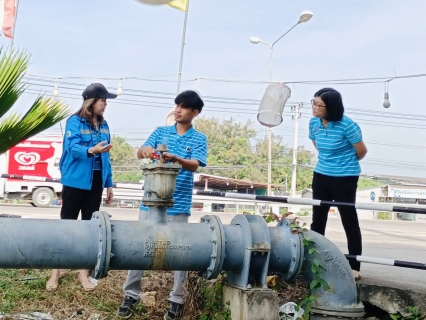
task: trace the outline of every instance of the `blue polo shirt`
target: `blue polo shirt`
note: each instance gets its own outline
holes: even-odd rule
[[[192,127],[182,136],[177,133],[176,125],[158,127],[150,136],[143,146],[152,146],[155,150],[158,144],[166,144],[169,153],[184,159],[195,159],[199,161],[201,167],[205,167],[207,160],[207,139],[205,135],[196,130]],[[174,206],[167,209],[167,215],[177,215],[185,212],[188,216],[191,214],[191,208],[193,189],[193,184],[194,172],[187,170],[181,168],[176,181],[176,188],[173,194]],[[139,210],[147,211],[148,207],[141,205]]]
[[[98,144],[98,143],[102,141],[101,138],[100,131],[95,129],[93,126],[90,126],[90,129],[94,146]],[[94,155],[94,170],[102,170],[102,164],[101,153],[98,153]]]
[[[309,125],[309,138],[315,142],[319,152],[317,164],[314,171],[321,174],[338,177],[345,176],[359,176],[361,170],[355,148],[352,145],[362,141],[362,133],[360,127],[352,120],[348,116],[343,115],[342,119],[338,121],[332,121],[328,123],[327,127],[324,127],[320,118],[311,118]]]

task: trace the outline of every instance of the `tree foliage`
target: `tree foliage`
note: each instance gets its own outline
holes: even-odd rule
[[[196,119],[194,124],[195,128],[206,135],[209,143],[208,164],[209,168],[203,169],[206,173],[238,179],[246,179],[255,182],[267,182],[267,173],[268,167],[267,159],[268,143],[266,135],[259,138],[252,122],[248,121],[245,123],[237,122],[233,119],[226,120],[222,120],[214,118],[205,118],[201,117]],[[287,176],[288,188],[291,184],[292,162],[292,150],[282,142],[282,137],[274,135],[272,145],[272,183],[284,186]],[[297,161],[298,165],[297,170],[297,189],[299,190],[310,186],[312,179],[312,175],[313,157],[311,153],[300,147],[298,151]]]
[[[380,186],[379,182],[374,180],[363,177],[360,177],[358,183],[358,189],[370,188],[371,187],[376,187]]]
[[[113,170],[113,182],[139,182],[142,178],[142,172],[139,167],[140,167],[140,161],[137,159],[136,154],[137,148],[131,146],[123,137],[117,136],[112,136],[112,143],[113,147],[110,151],[110,155],[111,163]]]
[[[201,117],[194,122],[195,128],[206,135],[208,140],[208,168],[200,170],[206,173],[236,179],[244,179],[254,182],[267,182],[267,157],[268,143],[266,135],[260,138],[251,121],[244,123],[238,122],[233,119],[225,120]],[[110,152],[113,169],[113,178],[115,182],[137,182],[143,178],[140,168],[140,161],[136,159],[136,149],[127,143],[123,137],[113,136],[112,140],[113,146]],[[287,183],[288,191],[291,187],[292,163],[293,150],[284,144],[281,137],[273,135],[272,149],[272,183],[284,189]],[[297,158],[297,189],[301,190],[310,186],[312,179],[313,155],[302,147],[299,147]]]

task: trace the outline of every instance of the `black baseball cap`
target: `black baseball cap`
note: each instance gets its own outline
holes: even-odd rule
[[[105,86],[99,83],[92,83],[83,91],[82,95],[84,100],[95,98],[110,99],[114,99],[118,96],[115,94],[109,93],[105,87]]]

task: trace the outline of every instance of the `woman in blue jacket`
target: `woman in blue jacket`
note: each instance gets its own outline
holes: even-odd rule
[[[112,184],[112,174],[109,151],[112,147],[110,134],[108,125],[103,116],[107,104],[106,99],[113,99],[117,96],[108,92],[102,84],[94,83],[86,88],[82,94],[84,101],[81,108],[67,120],[63,144],[63,153],[60,161],[61,181],[63,185],[62,198],[61,219],[72,219],[76,221],[81,210],[81,220],[90,220],[94,211],[99,211],[102,198],[103,189],[107,187],[107,204],[111,203],[113,198]],[[80,270],[78,278],[84,289],[88,291],[92,290],[96,287],[88,280],[88,270]],[[46,285],[46,289],[50,291],[57,288],[61,270],[54,269],[51,276]]]

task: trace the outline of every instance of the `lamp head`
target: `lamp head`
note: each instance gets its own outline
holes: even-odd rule
[[[307,22],[313,17],[313,13],[310,11],[303,11],[300,16],[298,23],[302,23]]]
[[[256,37],[250,37],[250,42],[253,44],[258,44],[260,42],[260,38]]]

